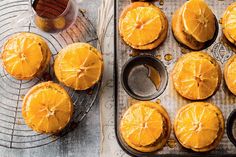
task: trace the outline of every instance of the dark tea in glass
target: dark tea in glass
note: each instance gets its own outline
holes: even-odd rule
[[[78,13],[78,9],[77,4],[74,0],[31,0],[32,9],[35,15],[34,17],[34,21],[37,26],[37,27],[46,32],[55,33],[62,31],[66,29],[73,24],[73,23],[76,19]]]

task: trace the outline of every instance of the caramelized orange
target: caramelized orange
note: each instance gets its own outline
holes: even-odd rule
[[[224,78],[227,86],[230,91],[235,95],[236,95],[236,55],[233,55],[226,63],[224,69]]]
[[[200,100],[205,99],[211,96],[215,92],[219,85],[221,81],[221,73],[220,68],[218,64],[213,57],[209,56],[207,53],[201,52],[193,52],[185,55],[180,58],[177,62],[173,70],[172,75],[174,86],[176,90],[177,90],[179,94],[188,99],[195,100]]]
[[[152,42],[159,37],[160,34],[162,30],[162,25],[159,12],[155,9],[151,7],[139,7],[130,11],[129,11],[121,22],[120,27],[120,31],[121,31],[125,41],[129,43],[132,43],[132,45],[136,45],[140,46],[148,44]]]
[[[215,16],[204,0],[189,0],[182,6],[178,9],[177,9],[173,15],[172,22],[172,30],[177,41],[191,49],[196,50],[200,50],[207,46],[208,42],[209,41],[213,40],[216,31],[216,21],[217,23]]]
[[[143,50],[152,49],[160,45],[165,39],[167,34],[168,29],[168,23],[166,17],[162,11],[156,6],[151,3],[145,2],[135,2],[131,4],[127,7],[127,8],[123,10],[119,20],[119,28],[120,34],[124,41],[133,48]]]
[[[181,108],[178,113],[175,119],[174,129],[175,133],[176,136],[179,142],[185,147],[191,149],[195,151],[202,151],[200,152],[208,151],[216,147],[222,137],[224,130],[224,119],[222,114],[220,110],[214,105],[209,103],[201,102],[196,102],[187,105]]]
[[[40,74],[45,70],[49,63],[50,59],[51,53],[45,41],[39,36],[35,34],[31,33],[18,33],[9,38],[3,47],[1,56],[2,58],[4,67],[7,72],[16,79],[25,80],[31,79]]]
[[[215,26],[216,22],[215,17],[213,13],[206,3],[205,4],[204,0],[189,0],[189,1],[185,3],[183,10],[182,17],[184,26],[186,33],[187,33],[192,36],[199,42],[205,42],[211,40],[214,36],[216,28]]]
[[[170,133],[170,121],[168,115],[164,109],[161,105],[153,102],[137,102],[131,106],[125,113],[121,121],[120,128],[121,133],[123,138],[127,144],[133,148],[143,152],[149,152],[157,150],[163,147],[165,144]]]
[[[226,10],[223,16],[222,20],[223,32],[226,37],[231,43],[235,44],[236,38],[236,2],[234,3],[232,3]]]
[[[26,124],[30,127],[35,131],[42,133],[55,133],[61,131],[69,122],[72,116],[73,110],[73,105],[70,97],[68,94],[62,87],[55,83],[51,82],[45,82],[37,85],[30,89],[26,95],[25,96],[23,102],[22,113]]]
[[[99,51],[90,45],[86,43],[76,43],[69,45],[60,51],[55,61],[54,68],[56,76],[60,82],[64,83],[67,86],[72,88],[76,90],[85,90],[91,87],[99,81],[101,77],[102,73],[103,66],[103,62],[101,54]]]

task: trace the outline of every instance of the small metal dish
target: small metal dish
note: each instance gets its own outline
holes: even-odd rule
[[[156,98],[161,95],[164,91],[167,85],[168,81],[168,74],[166,68],[162,62],[158,59],[150,55],[140,55],[142,56],[137,56],[132,58],[126,62],[122,69],[121,74],[121,83],[124,89],[128,95],[135,99],[144,101],[145,100],[151,100]],[[160,81],[157,89],[157,86],[151,78],[150,75],[150,68],[155,71],[159,74]]]
[[[236,136],[233,132],[235,128],[236,130],[236,109],[234,109],[229,116],[227,120],[227,128],[226,132],[227,130],[227,135],[230,140],[235,146],[236,148]]]

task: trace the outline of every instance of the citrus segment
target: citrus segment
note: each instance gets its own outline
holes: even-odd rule
[[[183,22],[182,18],[182,14],[184,6],[183,5],[180,9],[176,10],[174,14],[173,13],[172,22],[172,29],[175,37],[177,41],[186,46],[194,50],[198,50],[203,48],[205,44],[197,41],[190,35],[184,32]]]
[[[184,97],[193,100],[198,100],[205,99],[212,95],[218,87],[220,79],[219,65],[208,55],[204,53],[200,52],[194,52],[183,56],[176,64],[176,65],[173,71],[173,79],[174,85],[177,91]]]
[[[236,3],[232,3],[226,10],[222,19],[222,21],[223,29],[224,33],[228,39],[229,40],[233,43],[236,41]]]
[[[236,95],[236,55],[235,55],[231,57],[227,62],[224,69],[224,76],[226,83],[227,86],[230,91],[235,95]]]
[[[207,108],[207,106],[201,105],[191,105],[193,106],[189,107],[180,113],[178,118],[177,121],[177,126],[176,130],[177,134],[176,135],[180,141],[184,144],[188,146],[193,146],[193,148],[201,148],[205,147],[209,145],[216,139],[219,128],[219,121],[215,112]]]
[[[204,0],[189,0],[189,1],[185,3],[182,15],[183,22],[186,33],[192,36],[199,42],[205,42],[212,39],[214,36],[216,28],[215,26],[216,22],[215,17],[213,13],[206,3],[205,4]]]
[[[3,61],[3,65],[5,69],[9,74],[17,79],[24,80],[32,79],[34,77],[44,71],[49,63],[51,53],[47,45],[43,39],[39,36],[32,33],[28,33],[22,32],[24,33],[19,33],[14,35],[8,39],[6,43],[3,46],[1,57]]]
[[[150,50],[158,46],[162,43],[163,43],[167,36],[168,30],[168,21],[164,13],[159,9],[156,10],[159,11],[160,17],[162,24],[162,30],[158,38],[152,42],[148,44],[140,46],[136,45],[132,45],[133,48],[141,50]]]
[[[169,117],[166,111],[160,104],[149,101],[138,101],[130,107],[129,108],[125,113],[122,118],[120,124],[120,132],[125,142],[131,147],[137,150],[144,152],[151,152],[160,149],[165,145],[170,134],[170,130],[171,126]]]
[[[121,14],[119,20],[119,32],[123,40],[130,46],[135,49],[144,50],[150,50],[155,48],[158,46],[166,39],[168,30],[168,22],[165,14],[161,11],[162,10],[153,4],[148,2],[134,2],[124,9]]]
[[[26,77],[30,77],[36,74],[40,67],[43,59],[42,50],[41,52],[41,47],[38,42],[35,41],[28,38],[23,38],[19,37],[21,38],[16,38],[8,41],[4,47],[4,52],[2,55],[3,60],[6,70],[10,73],[20,77],[22,76]]]
[[[148,44],[152,42],[159,37],[160,34],[162,30],[162,23],[160,18],[160,14],[158,10],[151,7],[138,7],[128,12],[127,12],[126,16],[119,22],[121,22],[120,27],[120,31],[122,32],[123,38],[126,42],[130,43],[133,45],[140,46]]]
[[[70,120],[72,116],[73,110],[73,106],[70,98],[66,91],[61,87],[57,84],[50,82],[44,82],[46,83],[41,83],[35,86],[28,92],[24,98],[23,102],[22,113],[26,123],[28,125],[34,130],[38,132],[47,133],[53,133],[57,132],[61,130],[67,125]]]
[[[134,145],[139,146],[146,146],[151,144],[155,142],[160,136],[162,132],[163,128],[163,122],[161,114],[159,113],[154,109],[142,105],[138,107],[130,110],[124,116],[124,118],[121,124],[121,129],[123,132],[123,136],[126,136]]]
[[[103,62],[101,56],[100,52],[99,52],[94,48],[88,44],[84,43],[76,43],[68,46],[62,50],[61,51],[55,61],[55,65],[54,66],[56,75],[60,82],[61,82],[70,87],[71,87],[76,90],[84,90],[89,88],[99,81],[100,78],[102,73]]]
[[[195,151],[199,151],[201,152],[208,151],[216,147],[222,137],[224,130],[224,121],[223,116],[220,110],[214,105],[210,103],[202,102],[194,102],[196,103],[191,103],[183,107],[179,110],[174,123],[174,128],[175,134],[179,142],[185,147],[191,149]]]

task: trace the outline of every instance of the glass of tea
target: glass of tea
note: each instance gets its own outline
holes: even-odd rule
[[[51,33],[57,33],[62,31],[66,29],[72,25],[76,19],[76,18],[78,14],[78,4],[77,4],[79,0],[29,0],[29,11],[28,11],[22,15],[19,15],[14,22],[16,24],[22,23],[22,21],[27,22],[25,21],[33,20],[37,27],[43,31]]]

